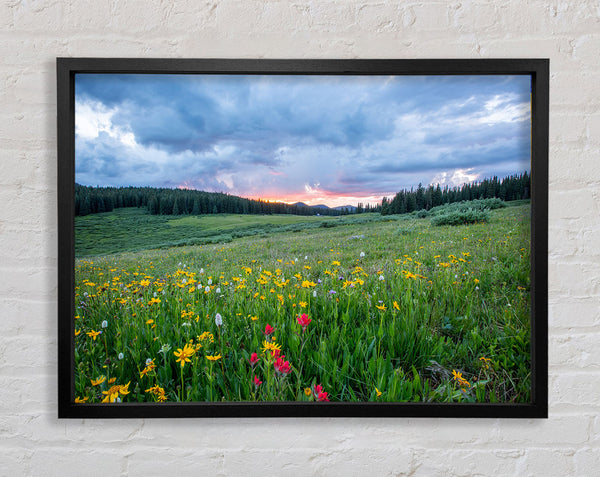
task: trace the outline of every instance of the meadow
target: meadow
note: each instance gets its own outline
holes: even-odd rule
[[[75,393],[77,402],[252,401],[509,402],[530,402],[530,205],[521,201],[513,206],[486,211],[486,221],[460,225],[436,225],[436,216],[365,214],[361,217],[233,216],[166,217],[151,216],[129,209],[77,218],[76,235]]]

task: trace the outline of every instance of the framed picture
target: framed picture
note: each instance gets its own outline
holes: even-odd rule
[[[547,417],[547,238],[549,63],[547,59],[411,60],[277,60],[58,58],[58,300],[59,418],[221,417]]]

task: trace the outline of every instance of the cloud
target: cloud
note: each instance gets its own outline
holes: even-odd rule
[[[333,201],[335,197],[380,197],[421,183],[427,184],[437,180],[455,181],[462,177],[483,177],[521,172],[529,169],[530,129],[530,84],[527,76],[380,77],[308,76],[133,75],[76,75],[76,181],[90,185],[190,187],[252,197],[316,197]]]

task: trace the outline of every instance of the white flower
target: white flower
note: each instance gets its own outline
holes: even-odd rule
[[[221,291],[220,287],[218,288],[216,288],[216,293],[219,294],[221,293]]]
[[[385,279],[386,278],[382,275],[379,275],[379,281],[384,281]]]
[[[207,285],[212,285],[212,279],[209,278],[207,283],[209,284]]]
[[[191,323],[187,322],[185,322],[181,324],[183,325],[181,326],[190,327],[191,327]]]
[[[180,262],[179,261],[178,266],[181,266],[183,264]]]
[[[171,349],[171,345],[167,343],[165,345],[164,343],[159,351],[159,353],[161,353],[165,354]]]
[[[155,298],[157,297],[157,293],[155,291],[153,294],[154,299]]]
[[[317,292],[315,289],[313,292],[313,297],[317,298],[315,297],[317,297]]]
[[[182,281],[182,284],[186,284],[187,283],[187,279],[184,278]]]
[[[121,360],[124,358],[124,354],[123,353],[119,353],[118,355],[118,359]]]
[[[201,282],[200,284],[199,282],[196,288],[199,290],[202,288]]]
[[[477,286],[476,285],[475,290],[479,290],[479,287]]]
[[[117,397],[115,402],[121,403],[119,402],[121,402],[121,398],[119,397]]]
[[[216,313],[215,318],[215,323],[217,326],[221,326],[223,322],[222,320],[222,316],[218,313]]]
[[[147,366],[152,363],[153,360],[150,358],[148,358],[145,363],[146,365]]]
[[[102,321],[102,325],[101,323],[102,328],[107,328],[108,326],[108,324],[107,320]]]
[[[211,287],[207,286],[205,288],[205,293],[209,293],[210,292],[210,288]]]
[[[307,260],[308,258],[308,256],[306,256],[305,255],[304,260]]]
[[[363,252],[361,252],[360,255],[361,258],[365,256],[365,253]]]
[[[83,295],[84,297],[88,297],[88,295],[89,297],[88,292],[84,292]]]
[[[200,274],[204,274],[204,270],[202,267],[200,270]]]

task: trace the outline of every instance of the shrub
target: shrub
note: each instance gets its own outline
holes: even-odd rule
[[[457,210],[449,212],[445,214],[434,216],[431,220],[432,225],[438,226],[445,225],[459,225],[480,222],[486,222],[489,218],[489,210],[484,209],[484,210],[469,209],[467,210]]]

